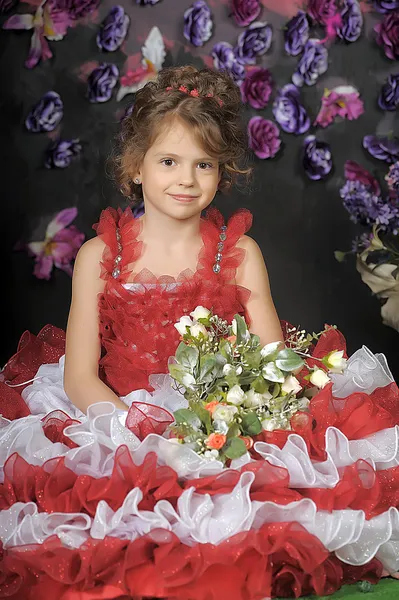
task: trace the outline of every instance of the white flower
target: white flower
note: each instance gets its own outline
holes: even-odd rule
[[[230,406],[221,404],[215,408],[212,415],[214,421],[225,421],[228,425],[234,420],[234,416],[238,411],[237,406]]]
[[[226,422],[222,420],[215,420],[213,424],[214,424],[215,431],[218,433],[225,434],[227,434],[229,428]]]
[[[243,369],[241,365],[237,366],[237,367],[235,371],[236,375],[240,375],[243,371]]]
[[[244,404],[245,408],[254,408],[263,405],[265,401],[269,400],[273,396],[268,392],[262,394],[255,392],[255,390],[251,388],[245,395]]]
[[[267,418],[263,420],[262,419],[261,426],[262,424],[262,429],[268,431],[273,431],[278,425],[277,420],[273,418]]]
[[[233,365],[227,363],[227,364],[224,365],[223,370],[223,374],[224,376],[228,376],[234,374],[235,374],[235,369]]]
[[[216,460],[217,459],[219,455],[219,451],[215,449],[211,449],[213,450],[206,450],[204,453],[204,458],[212,460]]]
[[[329,354],[326,358],[326,365],[332,373],[342,373],[345,369],[347,364],[347,360],[343,357],[344,351],[334,351]]]
[[[235,319],[232,322],[231,326],[232,328],[233,335],[237,336],[237,323]]]
[[[179,322],[175,323],[174,326],[178,331],[181,335],[182,335],[186,334],[187,330],[185,328],[190,327],[194,324],[189,316],[182,316],[179,321]]]
[[[210,314],[210,310],[209,310],[202,306],[197,306],[194,311],[190,313],[190,316],[192,316],[194,320],[198,321],[200,319],[206,319],[208,318]]]
[[[188,373],[185,373],[182,378],[182,385],[186,388],[190,388],[194,383],[195,385],[196,381],[192,374]]]
[[[208,337],[208,332],[204,325],[200,323],[195,322],[190,328],[190,333],[192,337],[197,338],[202,334],[204,337]]]
[[[321,369],[317,369],[311,373],[310,378],[310,382],[315,386],[321,389],[325,387],[330,381],[330,379],[326,373]]]
[[[245,393],[239,385],[234,385],[228,392],[226,397],[226,401],[231,404],[237,405],[241,405],[243,402],[245,398]]]
[[[302,387],[296,377],[292,375],[288,375],[290,376],[287,376],[281,388],[283,392],[287,394],[291,393],[295,395],[302,389]]]

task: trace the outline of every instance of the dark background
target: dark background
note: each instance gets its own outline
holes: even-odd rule
[[[49,220],[62,208],[77,206],[79,211],[75,224],[89,237],[95,234],[90,228],[106,205],[126,206],[106,172],[105,163],[122,114],[134,97],[128,95],[118,104],[115,99],[103,104],[91,104],[86,97],[86,85],[78,75],[85,63],[104,60],[117,64],[122,74],[126,56],[138,53],[152,26],[157,24],[167,42],[167,55],[164,66],[192,63],[199,67],[210,64],[209,56],[214,43],[224,40],[234,44],[241,30],[230,16],[227,2],[208,1],[214,16],[213,36],[203,48],[195,49],[183,37],[183,14],[191,0],[161,0],[156,6],[138,6],[131,0],[122,0],[121,4],[131,16],[130,30],[123,49],[105,56],[97,49],[95,38],[98,25],[114,4],[102,1],[96,18],[69,30],[64,40],[50,43],[54,57],[31,70],[24,67],[30,41],[30,32],[0,31],[1,132],[1,213],[3,330],[0,359],[3,364],[15,349],[20,336],[26,328],[35,333],[48,322],[65,328],[70,299],[71,280],[65,273],[55,270],[50,281],[37,280],[33,275],[33,260],[25,253],[12,250],[17,242],[42,240]],[[341,203],[339,188],[343,182],[343,164],[348,159],[358,161],[382,180],[388,166],[371,158],[362,148],[363,135],[398,132],[397,114],[382,112],[377,105],[379,89],[389,73],[397,70],[397,63],[386,58],[375,42],[372,27],[382,16],[367,14],[364,33],[360,40],[350,45],[337,41],[329,51],[329,70],[314,87],[303,88],[302,97],[313,121],[319,109],[324,88],[351,84],[359,89],[365,105],[365,113],[355,122],[337,122],[326,129],[316,128],[317,137],[331,144],[335,169],[326,180],[317,183],[308,180],[301,166],[300,151],[304,138],[282,133],[283,148],[274,160],[255,160],[254,180],[251,189],[218,198],[217,203],[227,217],[238,206],[249,207],[255,215],[251,234],[261,246],[268,268],[279,316],[312,331],[321,329],[324,323],[336,324],[346,335],[350,352],[365,344],[373,351],[385,353],[395,374],[399,378],[398,332],[381,325],[379,304],[357,274],[353,259],[339,265],[334,258],[334,249],[348,250],[356,231]],[[59,133],[66,139],[79,137],[83,146],[81,158],[66,169],[47,170],[42,166],[45,151],[50,142],[47,135],[27,132],[23,123],[31,108],[49,89],[58,92],[64,101],[64,116]],[[258,59],[258,64],[270,68],[277,86],[287,84],[298,60],[284,55],[282,26],[297,11],[294,5],[278,3],[284,14],[278,14],[265,6],[259,20],[268,20],[274,27],[273,51]],[[271,104],[263,111],[247,110],[246,119],[256,114],[272,118]],[[29,5],[21,5],[18,12],[33,12]]]

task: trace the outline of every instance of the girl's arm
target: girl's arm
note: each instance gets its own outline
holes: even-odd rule
[[[101,350],[99,335],[98,293],[103,291],[105,283],[100,277],[100,263],[105,245],[100,238],[94,238],[84,244],[79,251],[75,263],[72,284],[72,299],[68,321],[66,336],[66,346],[64,380],[64,389],[72,403],[84,413],[90,404],[106,401],[110,401],[119,409],[127,410],[126,405],[100,380],[98,375]]]
[[[242,236],[237,245],[245,250],[245,257],[242,263],[237,270],[236,279],[236,283],[250,290],[251,295],[247,303],[246,308],[250,321],[250,328],[251,332],[258,335],[263,345],[276,341],[284,340],[280,322],[272,299],[268,275],[264,260],[260,249],[257,243],[251,238],[247,236]]]

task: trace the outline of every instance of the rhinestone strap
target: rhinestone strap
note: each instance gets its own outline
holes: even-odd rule
[[[119,264],[121,262],[122,258],[121,254],[122,250],[121,237],[119,228],[116,229],[116,234],[118,253],[114,260],[114,268],[112,272],[112,277],[116,279],[117,278],[119,277],[121,272]]]
[[[213,272],[217,274],[221,272],[221,267],[220,263],[222,259],[222,252],[224,248],[224,243],[227,237],[225,232],[227,228],[224,224],[221,228],[221,232],[219,236],[219,242],[217,245],[217,253],[215,256],[215,263],[213,266]]]

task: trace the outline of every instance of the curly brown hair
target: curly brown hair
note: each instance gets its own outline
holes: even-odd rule
[[[124,118],[112,158],[115,178],[122,193],[134,202],[139,202],[142,198],[142,186],[134,183],[133,179],[147,151],[159,134],[161,125],[175,118],[179,118],[185,121],[197,137],[200,144],[209,155],[215,157],[219,162],[221,176],[219,190],[228,190],[242,176],[247,180],[252,170],[247,165],[247,136],[241,121],[242,102],[239,89],[228,75],[206,68],[199,70],[193,66],[165,68],[161,70],[155,80],[150,81],[136,94],[134,107],[130,115]],[[193,96],[178,89],[183,85],[188,91],[197,90],[199,96]]]

